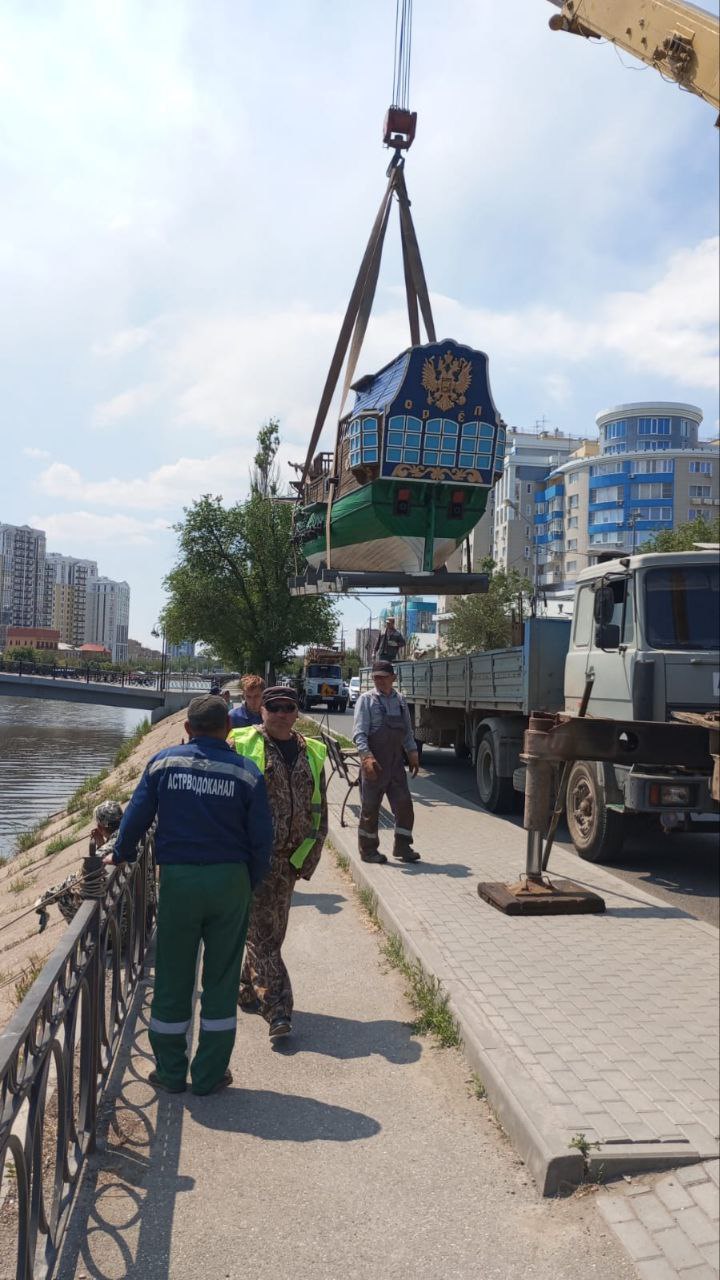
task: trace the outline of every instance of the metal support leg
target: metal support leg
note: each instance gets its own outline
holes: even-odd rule
[[[596,913],[604,911],[605,904],[602,898],[568,881],[551,882],[544,875],[543,845],[546,835],[554,836],[554,827],[557,823],[554,801],[555,768],[552,762],[543,757],[542,740],[554,725],[554,717],[536,714],[530,718],[529,727],[525,734],[523,760],[526,766],[524,826],[527,831],[526,865],[524,874],[514,883],[479,883],[477,892],[482,899],[506,914],[519,915]]]
[[[530,881],[542,882],[542,853],[543,845],[542,834],[535,830],[530,830],[527,835],[526,878]]]

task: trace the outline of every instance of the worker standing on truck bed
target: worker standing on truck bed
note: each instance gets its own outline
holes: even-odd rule
[[[378,822],[381,800],[386,794],[395,819],[393,856],[405,862],[416,862],[420,856],[412,847],[414,811],[405,769],[404,754],[412,775],[418,775],[419,758],[409,711],[404,697],[393,688],[395,673],[390,661],[380,660],[373,663],[372,674],[375,689],[361,694],[356,704],[353,728],[353,739],[361,756],[361,791],[362,803],[358,834],[360,856],[364,862],[387,863],[387,858],[379,850]]]
[[[390,616],[386,622],[385,631],[379,634],[373,649],[373,661],[384,660],[392,663],[398,658],[401,650],[405,648],[406,642],[404,636],[396,629],[394,617]]]

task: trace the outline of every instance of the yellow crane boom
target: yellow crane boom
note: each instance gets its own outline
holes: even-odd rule
[[[561,12],[550,19],[550,29],[565,31],[589,38],[605,38],[639,59],[720,110],[719,60],[720,24],[717,17],[684,0],[550,0]]]

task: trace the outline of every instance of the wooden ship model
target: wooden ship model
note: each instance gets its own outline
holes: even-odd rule
[[[375,374],[362,377],[352,385],[356,400],[351,410],[339,419],[335,452],[317,452],[301,485],[295,523],[296,542],[311,567],[368,572],[431,573],[440,569],[485,512],[488,493],[502,471],[505,446],[505,428],[491,397],[486,354],[448,339],[410,347]]]
[[[447,560],[482,517],[489,492],[503,469],[506,428],[494,405],[489,384],[487,355],[449,338],[438,342],[404,176],[404,155],[415,137],[416,115],[408,109],[410,7],[404,3],[396,41],[396,70],[392,105],[386,115],[383,142],[395,152],[387,171],[388,181],[353,288],[324,387],[304,464],[295,464],[299,475],[292,483],[298,494],[292,533],[304,574],[290,580],[290,590],[298,595],[322,589],[344,591],[365,586],[395,586],[404,594],[412,593],[413,578],[418,589],[441,592],[450,589],[449,578],[463,579],[456,589],[465,592],[487,590],[487,574],[443,574]],[[353,380],[377,286],[385,232],[393,203],[398,205],[407,308],[411,345],[378,372]],[[339,418],[333,451],[317,449],[343,366],[345,370]],[[351,411],[343,411],[350,390],[356,396]],[[420,316],[428,339],[421,343]]]

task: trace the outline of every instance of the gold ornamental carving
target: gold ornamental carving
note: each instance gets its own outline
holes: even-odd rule
[[[454,468],[431,467],[421,465],[400,463],[393,468],[391,475],[393,479],[408,479],[427,480],[435,482],[463,482],[467,484],[485,484],[480,471],[476,469],[469,470]]]
[[[462,357],[454,357],[450,351],[437,358],[437,369],[434,358],[426,358],[423,365],[421,382],[428,394],[428,404],[436,406],[441,412],[446,412],[458,405],[466,405],[466,393],[469,389],[472,377],[472,364]]]

